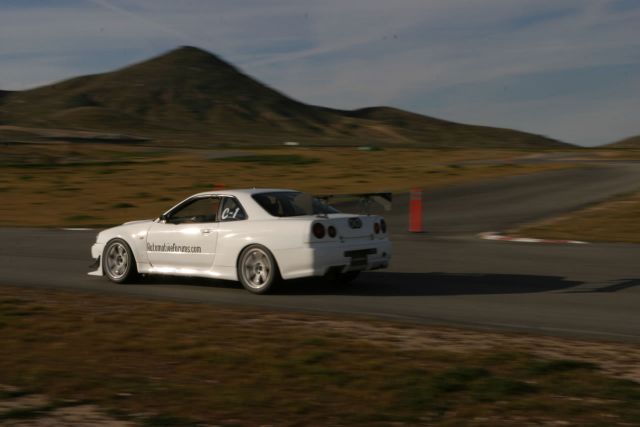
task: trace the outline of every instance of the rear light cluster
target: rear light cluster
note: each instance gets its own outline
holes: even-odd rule
[[[335,238],[337,235],[337,231],[335,227],[331,225],[326,228],[321,222],[317,222],[312,225],[312,234],[318,239],[323,239],[327,235],[331,238]],[[387,231],[387,225],[384,219],[382,219],[378,222],[374,222],[373,226],[375,234],[386,233]]]
[[[325,229],[325,226],[321,223],[314,223],[312,227],[312,232],[315,237],[319,239],[323,239],[327,233],[330,238],[334,238],[337,236],[337,232],[336,228],[332,225]]]
[[[386,223],[384,219],[381,219],[379,223],[378,222],[374,223],[374,230],[375,234],[379,234],[380,232],[385,233],[386,233],[387,229],[387,227]]]
[[[320,223],[314,223],[313,227],[312,225],[312,230],[313,234],[316,238],[320,239],[324,238],[325,234],[325,227]]]

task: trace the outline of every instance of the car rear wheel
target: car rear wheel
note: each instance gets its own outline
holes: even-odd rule
[[[137,274],[135,258],[131,249],[127,243],[121,239],[112,239],[106,246],[103,253],[103,269],[106,276],[112,281],[116,283],[124,283],[134,278]]]
[[[260,245],[253,245],[246,248],[240,255],[237,269],[238,277],[244,288],[253,293],[258,294],[263,294],[268,292],[272,289],[273,285],[279,281],[280,277],[277,265],[275,259],[268,249]]]

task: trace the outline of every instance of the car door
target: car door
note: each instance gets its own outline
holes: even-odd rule
[[[149,261],[154,269],[163,270],[167,272],[188,273],[192,270],[197,271],[206,271],[212,268],[216,252],[218,233],[218,215],[220,204],[220,198],[216,196],[207,196],[189,199],[164,216],[160,221],[153,224],[147,234],[146,247]]]

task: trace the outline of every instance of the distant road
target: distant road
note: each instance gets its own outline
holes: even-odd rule
[[[424,227],[432,234],[470,234],[488,231],[499,231],[524,223],[554,216],[602,201],[615,195],[640,190],[640,162],[618,162],[616,163],[585,163],[585,167],[543,172],[535,174],[510,177],[440,189],[423,194],[423,203],[425,210]],[[394,213],[388,217],[400,232],[407,229],[406,207],[408,202],[408,195],[401,195],[394,198]]]
[[[276,295],[258,296],[249,294],[236,283],[194,279],[146,279],[135,285],[113,285],[104,279],[86,276],[90,247],[97,232],[30,229],[0,229],[0,276],[2,284],[116,294],[230,305],[251,305],[270,309],[365,315],[439,325],[458,325],[476,328],[538,333],[574,337],[640,342],[640,244],[547,245],[483,241],[474,237],[477,232],[501,230],[523,222],[554,215],[618,194],[640,189],[640,165],[629,162],[594,166],[586,169],[561,170],[454,187],[425,194],[425,234],[411,235],[405,232],[407,220],[406,195],[396,197],[393,211],[387,215],[394,239],[394,258],[390,270],[363,274],[349,289],[339,290],[308,281],[286,283]]]

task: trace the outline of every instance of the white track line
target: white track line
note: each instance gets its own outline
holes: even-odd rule
[[[557,244],[588,244],[589,242],[580,241],[574,240],[564,240],[542,239],[533,238],[515,237],[511,236],[503,235],[498,232],[486,232],[477,234],[479,238],[487,240],[506,241],[524,243],[534,243]]]
[[[61,228],[62,230],[69,231],[86,231],[93,230],[93,228]]]

